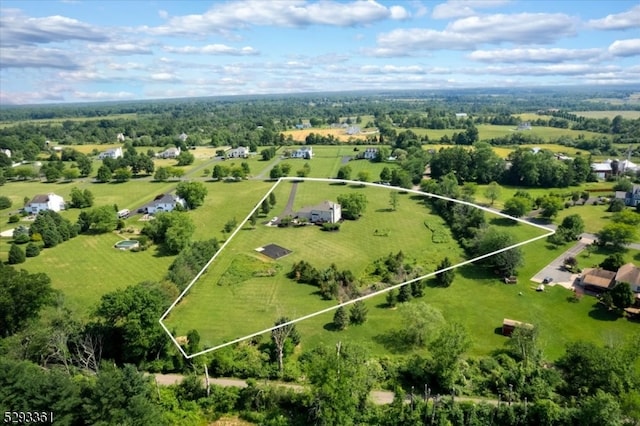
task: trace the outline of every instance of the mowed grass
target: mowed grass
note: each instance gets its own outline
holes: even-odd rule
[[[157,256],[154,249],[141,252],[124,251],[113,248],[114,243],[127,238],[115,233],[99,235],[82,235],[49,249],[44,249],[38,257],[27,259],[26,263],[19,265],[31,273],[44,272],[51,278],[53,288],[63,291],[66,305],[82,316],[88,315],[104,294],[144,281],[160,281],[165,275],[174,256]]]
[[[198,329],[205,345],[212,346],[270,327],[280,315],[295,318],[338,304],[335,300],[323,301],[312,286],[294,283],[285,276],[294,262],[305,260],[318,268],[325,268],[334,263],[340,269],[350,269],[358,278],[366,277],[370,266],[374,260],[402,250],[406,257],[406,261],[417,265],[426,273],[434,271],[446,254],[456,263],[462,260],[462,252],[450,235],[447,243],[433,244],[431,233],[424,224],[425,220],[447,230],[440,217],[432,215],[424,203],[409,194],[400,194],[399,210],[391,211],[389,207],[390,189],[319,183],[306,181],[298,184],[294,210],[326,200],[335,200],[341,193],[360,192],[367,196],[369,203],[366,214],[358,221],[345,221],[340,231],[335,233],[324,233],[317,227],[292,228],[284,229],[258,225],[256,229],[242,228],[222,252],[199,282],[195,284],[182,302],[173,309],[166,324],[180,336],[192,329]],[[238,284],[218,285],[221,279],[229,283],[229,271],[236,269],[238,260],[246,257],[261,259],[266,263],[277,263],[280,271],[273,277],[254,277],[238,276]],[[333,332],[324,329],[331,315],[300,322],[301,329],[308,330],[312,327],[311,336],[314,343],[332,339]],[[353,333],[360,335],[359,340],[377,347],[376,351],[381,353],[387,350],[384,343],[372,338],[380,332],[374,324],[354,328]],[[542,234],[540,230],[524,225],[505,224],[503,220],[494,218],[493,223],[511,231],[520,241]],[[259,254],[255,249],[273,242],[294,252],[274,262]],[[278,203],[268,217],[280,215],[284,209],[293,184],[285,180],[274,190]],[[371,317],[372,324],[378,321],[388,327],[390,319]],[[372,309],[384,299],[377,297]],[[383,237],[375,235],[381,233],[389,236]]]

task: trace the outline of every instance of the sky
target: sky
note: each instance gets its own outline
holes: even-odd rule
[[[68,0],[50,1],[28,0],[0,0],[0,105],[104,101],[187,97],[367,90],[426,90],[447,88],[640,84],[640,1],[559,0],[555,1],[465,0],[430,1],[412,0],[197,0]]]

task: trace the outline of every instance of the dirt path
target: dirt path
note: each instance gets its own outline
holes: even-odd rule
[[[393,402],[395,395],[392,391],[374,390],[371,393],[371,398],[374,404],[379,405],[385,405]],[[210,378],[210,383],[220,386],[244,388],[248,386],[245,380],[233,378]],[[180,383],[184,376],[179,374],[155,374],[155,379],[158,384],[164,386],[174,385]],[[479,398],[460,396],[456,396],[455,400],[471,402],[476,404],[485,403],[493,405],[498,405],[499,401],[492,399]],[[298,391],[302,391],[305,387],[301,385],[274,381],[260,380],[257,383],[264,383],[273,386],[279,386],[284,387]],[[405,403],[409,403],[411,400],[410,396],[405,397]],[[415,394],[414,399],[422,398],[421,395]]]

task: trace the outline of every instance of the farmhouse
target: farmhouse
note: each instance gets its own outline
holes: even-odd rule
[[[164,212],[169,212],[175,209],[179,204],[181,207],[185,207],[185,201],[181,198],[175,195],[169,194],[160,194],[150,203],[146,207],[146,213],[150,214],[154,214]]]
[[[312,223],[335,223],[341,220],[341,205],[330,201],[325,201],[318,205],[303,208],[296,214],[298,218],[306,218]]]
[[[34,196],[32,200],[25,206],[25,210],[27,213],[36,214],[41,211],[51,210],[57,212],[63,210],[65,206],[64,199],[60,196],[53,193],[47,194]]]
[[[249,154],[250,151],[248,147],[239,146],[237,148],[227,151],[226,156],[228,158],[247,158]]]
[[[157,156],[164,159],[177,158],[180,154],[181,151],[179,147],[171,147],[160,153]]]
[[[598,268],[584,268],[580,283],[584,289],[597,294],[601,294],[609,290],[614,286],[615,282],[616,273],[614,272]]]
[[[502,334],[505,336],[511,336],[513,332],[514,332],[516,328],[523,328],[532,329],[535,327],[531,324],[509,319],[503,319]]]
[[[313,155],[312,147],[301,147],[300,149],[294,150],[290,152],[290,158],[295,158],[310,159],[314,156]]]
[[[633,185],[632,189],[628,192],[622,191],[615,191],[615,199],[621,199],[624,201],[625,205],[634,207],[640,204],[640,185]]]
[[[109,149],[99,154],[98,157],[100,159],[110,158],[113,159],[121,158],[123,156],[123,152],[121,147],[116,147],[118,148]]]

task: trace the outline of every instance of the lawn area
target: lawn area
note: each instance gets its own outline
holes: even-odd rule
[[[82,316],[87,315],[98,302],[103,294],[144,281],[159,281],[166,275],[168,267],[173,260],[173,256],[157,256],[154,249],[141,252],[124,251],[113,248],[114,243],[126,238],[114,232],[101,235],[82,235],[49,249],[44,249],[38,257],[30,258],[18,267],[28,270],[31,273],[44,272],[51,278],[53,288],[63,291],[67,306]]]
[[[366,277],[370,266],[374,260],[401,250],[405,253],[407,262],[417,265],[426,273],[435,270],[446,253],[455,263],[463,259],[460,249],[450,236],[446,243],[432,243],[431,231],[425,226],[425,221],[448,232],[441,218],[431,214],[424,204],[410,194],[401,194],[397,212],[389,210],[389,200],[392,189],[329,184],[306,181],[297,185],[294,210],[326,200],[335,200],[339,194],[357,192],[365,193],[369,202],[365,215],[359,221],[345,221],[340,231],[335,233],[324,233],[317,227],[291,228],[277,228],[260,225],[251,230],[248,225],[237,234],[214,262],[202,279],[194,285],[186,297],[171,313],[167,320],[167,326],[181,336],[194,328],[198,330],[205,345],[211,346],[270,327],[280,315],[295,318],[335,305],[337,301],[323,301],[317,293],[317,288],[293,282],[285,276],[294,262],[305,260],[318,268],[325,268],[334,263],[341,269],[349,269],[358,277]],[[347,335],[355,332],[363,342],[373,346],[377,353],[386,353],[384,339],[378,335],[397,321],[392,311],[375,307],[384,301],[384,295],[369,301],[371,314],[369,325],[346,330]],[[323,327],[332,318],[329,314],[304,321],[299,326],[310,333],[309,339],[315,345],[333,339],[337,335]],[[540,235],[543,231],[524,225],[511,225],[496,217],[490,223],[510,229],[519,241]],[[289,255],[274,262],[255,252],[256,248],[270,243],[277,244],[293,251]],[[293,184],[289,181],[283,181],[273,190],[278,203],[268,217],[279,216],[284,208]],[[274,276],[250,276],[238,272],[248,265],[255,265],[257,259],[271,266],[259,268],[277,271]],[[495,278],[491,277],[487,281],[501,283]]]

